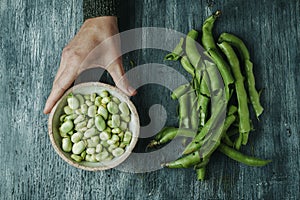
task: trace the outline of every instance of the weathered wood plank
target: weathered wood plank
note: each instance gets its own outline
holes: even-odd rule
[[[87,172],[78,170],[69,166],[58,157],[51,146],[47,133],[47,117],[41,113],[59,64],[61,50],[75,34],[82,22],[81,1],[69,0],[60,1],[56,0],[46,1],[0,0],[0,46],[0,112],[0,150],[2,157],[0,168],[0,199],[181,199],[300,199],[299,186],[300,149],[299,145],[300,127],[299,122],[300,54],[298,46],[300,45],[300,4],[298,0],[282,1],[240,1],[236,0],[216,1],[143,0],[122,2],[125,12],[121,14],[120,25],[121,31],[136,27],[156,26],[169,28],[185,33],[192,28],[199,29],[204,19],[217,9],[221,9],[223,14],[216,24],[215,36],[225,31],[234,33],[245,40],[253,60],[258,88],[264,88],[261,99],[266,110],[258,122],[254,120],[255,130],[250,136],[250,145],[242,149],[246,153],[252,153],[251,145],[256,156],[274,159],[268,167],[258,168],[246,167],[228,159],[218,153],[211,160],[207,174],[207,181],[201,182],[197,181],[193,170],[172,170],[166,169],[140,174],[134,174],[111,170],[103,172]],[[143,116],[148,114],[148,110],[143,107],[143,102],[167,104],[169,100],[166,89],[151,85],[139,89],[139,96],[133,99],[141,115],[141,121],[146,125],[150,119]],[[143,50],[123,56],[126,70],[130,70],[129,60],[134,60],[138,65],[151,62],[171,64],[162,60],[162,52],[154,50]],[[172,66],[177,70],[182,72],[177,62]],[[176,116],[166,123],[175,124]],[[158,99],[152,93],[162,94]]]

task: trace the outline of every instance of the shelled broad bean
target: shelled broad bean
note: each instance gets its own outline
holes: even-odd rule
[[[105,90],[98,94],[96,93],[83,95],[70,93],[67,98],[67,105],[63,108],[64,112],[60,117],[60,123],[59,132],[62,139],[61,143],[61,147],[64,152],[69,153],[72,159],[77,162],[85,161],[92,162],[96,162],[107,161],[120,156],[125,152],[126,148],[130,143],[132,137],[132,133],[129,129],[129,124],[131,120],[130,111],[127,104],[109,93],[109,92]]]

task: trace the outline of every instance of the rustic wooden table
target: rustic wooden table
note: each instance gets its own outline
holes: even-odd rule
[[[172,0],[163,0],[123,1],[121,7],[123,11],[119,22],[121,31],[139,27],[165,27],[186,33],[192,28],[199,29],[204,19],[217,9],[221,9],[223,14],[216,24],[215,35],[225,31],[234,33],[245,40],[255,65],[255,72],[258,88],[264,88],[261,98],[265,111],[258,122],[254,120],[255,130],[250,136],[250,145],[242,149],[245,153],[253,153],[257,156],[272,159],[272,163],[263,168],[248,167],[233,161],[217,153],[211,161],[207,173],[207,181],[198,182],[193,169],[179,170],[162,169],[144,173],[129,173],[113,170],[98,172],[81,171],[66,164],[55,152],[51,145],[47,132],[47,116],[42,113],[43,107],[49,92],[60,61],[61,50],[76,33],[82,23],[81,1],[71,0],[45,0],[41,1],[19,0],[14,1],[0,0],[0,40],[1,44],[0,59],[0,128],[0,150],[1,154],[0,175],[1,179],[0,190],[0,199],[178,199],[300,199],[299,171],[300,165],[299,141],[300,131],[299,115],[300,105],[300,70],[300,54],[299,50],[300,40],[300,4],[298,0],[251,1],[228,0],[222,1],[190,0],[186,1]],[[162,87],[153,84],[140,87],[138,96],[133,98],[140,115],[142,125],[149,123],[148,108],[153,104],[169,102],[169,91]],[[126,70],[130,69],[129,60],[134,60],[137,65],[153,62],[169,65],[172,63],[162,60],[164,52],[145,49],[123,56]],[[171,117],[167,124],[175,123],[176,117]],[[172,65],[176,70],[181,71],[178,63]],[[170,102],[168,109],[175,109],[175,104]],[[112,82],[108,77],[107,82]],[[143,148],[141,143],[138,148]]]

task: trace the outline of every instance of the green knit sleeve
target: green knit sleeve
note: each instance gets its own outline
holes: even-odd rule
[[[104,16],[116,16],[118,15],[118,11],[120,0],[83,0],[83,12],[84,20],[95,17]]]

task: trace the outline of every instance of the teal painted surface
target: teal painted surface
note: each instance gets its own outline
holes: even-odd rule
[[[186,1],[172,0],[160,1],[156,0],[132,1],[123,2],[122,7],[126,12],[122,13],[120,20],[120,29],[125,30],[137,27],[154,26],[170,28],[185,33],[192,28],[199,29],[204,19],[217,9],[221,9],[223,14],[216,24],[215,35],[225,31],[234,33],[244,39],[254,62],[258,88],[264,88],[261,99],[265,109],[259,123],[254,120],[255,130],[250,136],[250,145],[242,150],[247,153],[254,151],[255,155],[274,160],[268,167],[258,168],[248,167],[237,163],[217,153],[210,162],[206,182],[197,182],[193,169],[179,170],[162,169],[152,172],[140,174],[125,173],[115,170],[100,172],[87,172],[76,169],[68,165],[54,152],[47,134],[47,117],[41,113],[59,64],[61,50],[75,34],[82,22],[81,1],[58,1],[0,0],[0,28],[0,95],[0,150],[1,154],[0,175],[1,179],[0,190],[0,199],[300,199],[299,186],[300,149],[299,145],[300,127],[299,122],[300,54],[299,50],[300,40],[300,2],[296,0],[284,1],[240,1],[236,0],[216,1]],[[144,104],[160,103],[164,104],[169,102],[169,92],[161,87],[150,85],[139,89],[139,95],[133,99],[141,116],[141,121],[144,126],[149,122],[148,111]],[[127,54],[124,58],[126,70],[130,69],[129,60],[134,60],[138,65],[153,62],[171,65],[178,71],[182,71],[178,63],[165,62],[161,51],[147,49]],[[168,125],[176,124],[176,117],[167,120]],[[104,81],[111,82],[107,76]],[[171,107],[175,110],[175,103]],[[138,148],[143,148],[141,143]],[[156,96],[152,93],[161,94]]]

